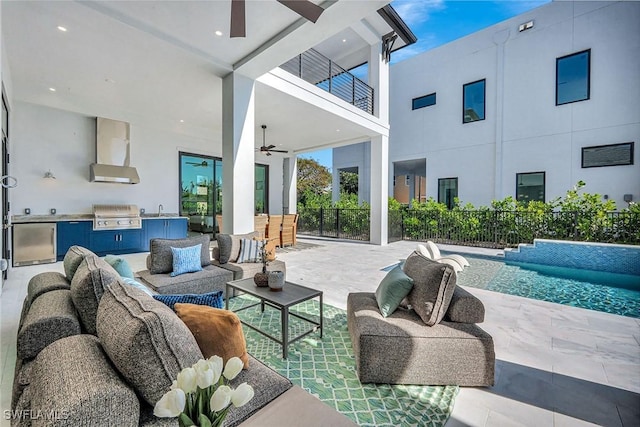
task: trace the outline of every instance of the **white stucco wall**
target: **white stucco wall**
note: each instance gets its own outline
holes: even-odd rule
[[[438,178],[458,177],[460,200],[478,205],[488,205],[492,200],[515,195],[517,173],[546,171],[546,201],[562,195],[580,180],[586,181],[586,192],[605,194],[616,201],[619,208],[627,207],[622,195],[632,194],[635,201],[640,199],[640,94],[640,33],[637,28],[640,17],[640,2],[554,2],[391,66],[391,91],[389,161],[391,175],[393,162],[427,158],[427,195],[437,199]],[[559,106],[555,105],[556,58],[581,51],[591,48],[591,79],[589,100]],[[588,146],[636,141],[634,165],[582,169],[581,164],[581,148]],[[462,90],[463,84],[486,78],[486,120],[462,124]],[[411,99],[436,92],[437,105],[411,111]],[[363,155],[352,150],[340,157],[342,163],[353,162]],[[535,27],[519,34],[517,25],[534,20]]]
[[[361,205],[365,200],[368,204],[370,200],[370,192],[369,177],[371,172],[370,165],[371,163],[370,142],[364,142],[362,143],[349,145],[337,148],[333,150],[332,185],[332,199],[335,201],[339,199],[340,193],[340,177],[339,173],[340,169],[358,167],[358,200]]]
[[[101,203],[134,203],[150,212],[156,212],[159,204],[163,204],[164,212],[178,212],[179,201],[178,152],[182,151],[219,157],[222,153],[220,140],[197,138],[157,127],[149,123],[139,124],[131,122],[131,165],[137,167],[141,183],[134,185],[89,182],[89,164],[95,161],[95,118],[50,108],[15,101],[12,113],[13,123],[11,138],[12,153],[11,162],[12,173],[18,178],[19,187],[11,191],[12,214],[22,214],[25,208],[30,208],[32,214],[48,214],[50,208],[56,208],[58,213],[90,213],[92,204]],[[260,156],[255,159],[258,163],[269,164],[269,192],[271,212],[280,213],[282,208],[282,158]],[[43,173],[51,169],[57,180],[43,179]]]

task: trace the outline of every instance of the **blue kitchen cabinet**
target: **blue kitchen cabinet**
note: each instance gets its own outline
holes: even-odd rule
[[[57,236],[56,240],[57,247],[56,252],[58,261],[62,261],[66,253],[71,246],[76,245],[82,246],[86,248],[90,248],[90,238],[92,231],[93,221],[65,221],[57,223]]]
[[[187,237],[187,218],[153,218],[149,219],[145,218],[142,223],[143,227],[144,240],[143,248],[144,252],[149,250],[150,240],[154,238],[160,238],[175,239]]]
[[[98,255],[102,256],[108,254],[122,254],[143,251],[143,231],[140,229],[129,229],[125,230],[104,230],[94,231],[91,235],[90,249]]]

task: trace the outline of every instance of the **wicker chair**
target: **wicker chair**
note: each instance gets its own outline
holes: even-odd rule
[[[267,235],[267,228],[269,220],[269,217],[266,215],[256,215],[254,218],[254,231],[258,232],[259,234],[259,238],[261,239],[265,239]]]
[[[282,227],[283,215],[269,215],[267,230],[267,235],[266,237],[270,240],[274,240],[276,245],[282,247],[281,238],[280,234]]]
[[[280,234],[281,247],[295,245],[296,241],[295,239],[296,233],[296,229],[298,214],[288,214],[283,216],[283,220],[282,227]]]

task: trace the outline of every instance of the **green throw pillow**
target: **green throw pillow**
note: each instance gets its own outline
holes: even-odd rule
[[[107,263],[111,265],[122,278],[127,278],[134,279],[134,274],[130,266],[126,260],[118,256],[112,255],[107,255],[103,258]]]
[[[401,302],[409,293],[413,287],[413,280],[404,273],[400,265],[398,265],[390,271],[380,283],[375,293],[376,299],[381,312],[384,317],[388,317],[397,309]]]

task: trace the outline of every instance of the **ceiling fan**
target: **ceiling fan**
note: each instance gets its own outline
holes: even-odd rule
[[[259,150],[261,153],[265,153],[267,156],[271,156],[272,152],[283,153],[287,153],[287,151],[285,150],[275,150],[276,146],[272,144],[268,146],[266,144],[265,139],[265,135],[267,126],[263,124],[261,126],[263,130],[263,143]]]
[[[208,163],[206,160],[201,161],[203,162],[186,162],[186,164],[189,164],[195,167],[208,167],[209,164]]]
[[[315,23],[324,11],[324,9],[309,0],[277,0],[277,1],[311,22]],[[245,28],[245,0],[231,0],[231,13],[230,38],[245,37],[246,33]]]

